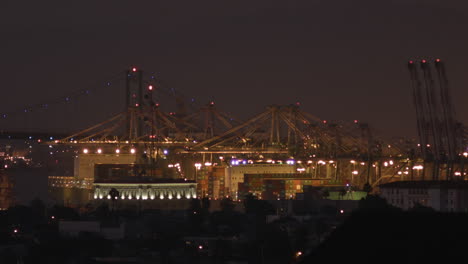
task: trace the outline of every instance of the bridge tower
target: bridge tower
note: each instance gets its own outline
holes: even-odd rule
[[[134,67],[132,69],[126,71],[126,81],[125,85],[126,89],[126,103],[125,107],[126,115],[126,127],[125,134],[127,138],[131,141],[137,141],[143,134],[143,119],[141,118],[143,114],[143,72]]]

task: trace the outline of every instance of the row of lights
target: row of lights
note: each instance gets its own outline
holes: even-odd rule
[[[256,163],[252,160],[233,159],[232,161],[231,159],[231,165],[241,165],[252,164]],[[336,162],[333,160],[329,160],[328,162],[323,160],[318,160],[317,163],[319,165],[333,164]],[[286,164],[291,165],[297,164],[301,164],[304,162],[300,161],[296,161],[292,159],[288,159],[290,160],[286,160]],[[283,160],[278,160],[276,161],[274,160],[269,159],[265,162],[273,164],[277,163],[279,164],[283,164]],[[393,159],[389,161],[386,161],[382,164],[386,167],[393,165],[394,165]],[[201,168],[202,164],[203,163],[196,163],[194,167]],[[205,162],[204,165],[207,166],[212,166],[212,162]],[[349,161],[352,165],[358,163],[354,160]],[[313,162],[312,160],[308,160],[306,164],[312,164]],[[365,162],[360,162],[360,165],[365,165]],[[255,162],[263,162],[263,160],[258,160]],[[220,157],[221,161],[224,158]],[[375,167],[375,165],[372,166]]]
[[[140,196],[139,195],[135,196],[136,201],[137,200],[148,200],[148,197],[149,196]],[[132,195],[128,195],[126,198],[123,194],[120,198],[121,200],[125,200],[126,199],[131,200],[133,199]],[[102,195],[94,195],[94,199],[104,199],[104,196]],[[187,199],[196,198],[196,195],[186,195],[185,198]],[[174,197],[172,194],[170,194],[166,197],[170,200],[174,198]],[[162,193],[158,198],[162,200],[166,198]],[[156,197],[154,195],[150,195],[149,198],[150,200],[154,200]],[[179,194],[176,194],[175,198],[180,199],[183,197]],[[109,195],[108,194],[106,198],[109,200],[111,199],[111,196]],[[118,197],[115,198],[118,199]]]
[[[255,162],[259,163],[260,163],[265,161],[261,160],[257,160],[254,162],[253,160],[249,160],[237,159],[233,156],[231,161],[231,165],[248,164],[254,164]],[[287,161],[286,159],[286,164],[291,165],[297,164],[301,164],[304,162],[300,160],[288,159]],[[279,164],[283,164],[284,160],[277,160],[267,159],[265,162],[273,164],[277,163]],[[336,162],[333,160],[326,161],[322,160],[318,160],[317,163],[319,165],[325,165],[328,163],[333,164]],[[386,167],[389,166],[394,165],[394,161],[392,160],[388,160],[390,161],[386,161],[382,164]],[[358,163],[354,160],[350,160],[350,164],[355,164]],[[313,162],[312,160],[308,160],[306,164],[312,164]],[[462,154],[466,157],[468,157],[468,153],[466,152]],[[220,156],[219,159],[224,161],[224,157]],[[365,165],[365,162],[360,162],[360,165]],[[195,165],[196,167],[200,166],[201,168],[201,163],[197,163],[200,165]],[[205,166],[210,166],[212,165],[207,165],[205,162]]]
[[[99,147],[96,151],[97,154],[102,154],[103,152],[104,151],[100,148]],[[90,150],[86,148],[84,148],[83,151],[84,154],[86,154],[90,153]],[[136,153],[136,149],[135,148],[131,148],[130,151],[131,154],[135,154]],[[121,152],[121,150],[120,149],[116,149],[115,152],[116,154],[120,154]]]

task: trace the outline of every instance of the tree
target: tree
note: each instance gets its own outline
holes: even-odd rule
[[[323,205],[320,209],[320,213],[330,216],[332,216],[336,215],[338,210],[337,209],[336,207],[329,205]]]
[[[203,222],[202,208],[200,202],[200,201],[201,200],[193,198],[195,199],[191,199],[189,207],[187,210],[187,214],[191,229],[192,228],[195,233],[201,231],[201,227]]]
[[[16,255],[11,248],[6,248],[8,249],[3,250],[3,252],[0,252],[0,262],[4,264],[15,264],[19,263],[18,257]]]
[[[118,199],[119,195],[119,191],[117,189],[113,188],[109,191],[110,198],[111,196],[112,204],[112,211],[116,210],[115,209],[115,201]]]
[[[261,256],[260,257],[264,262],[262,263],[289,263],[293,255],[292,251],[293,252],[288,233],[286,230],[277,225],[268,224],[259,237],[260,251]]]
[[[432,213],[437,212],[432,207],[426,206],[425,206],[419,203],[415,203],[413,207],[408,210],[409,212],[424,213]]]
[[[379,196],[375,195],[367,195],[366,197],[361,199],[358,204],[359,210],[363,211],[372,210],[384,210],[399,211],[400,209],[391,205],[387,203],[387,201]]]
[[[244,203],[245,212],[248,214],[255,214],[255,215],[264,217],[268,214],[272,214],[275,212],[274,208],[271,204],[264,200],[258,200],[257,197],[250,193],[245,196],[243,203]]]
[[[193,198],[192,200],[191,198],[190,204],[188,210],[191,213],[200,213],[201,211],[201,207],[200,200],[195,198]]]
[[[367,193],[368,194],[372,192],[372,186],[368,183],[370,182],[366,182],[363,187],[363,191]]]
[[[11,224],[13,224],[25,227],[26,226],[31,226],[32,213],[31,208],[23,205],[15,205],[17,206],[10,207],[7,212],[8,222]]]
[[[37,223],[41,223],[45,222],[46,218],[46,207],[44,203],[41,199],[37,198],[35,198],[30,202],[30,206],[32,213],[33,221]]]
[[[201,206],[203,210],[203,211],[208,212],[210,208],[211,204],[211,202],[209,198],[207,197],[205,197],[201,199]]]
[[[108,216],[109,218],[110,212],[109,207],[107,203],[102,203],[96,208],[95,213],[96,217],[100,220],[102,220],[100,221],[107,220]]]
[[[50,215],[52,215],[56,218],[54,219],[70,220],[74,220],[79,219],[79,215],[77,211],[76,210],[72,208],[59,205],[54,205],[50,210]]]
[[[88,214],[89,213],[93,211],[94,207],[92,203],[88,202],[85,206],[84,204],[83,211]]]
[[[295,252],[299,251],[303,251],[306,248],[308,240],[308,232],[309,234],[307,227],[304,225],[295,229],[294,234],[294,250]]]
[[[328,199],[328,198],[330,195],[330,193],[328,189],[326,187],[322,192],[322,198],[324,199]]]
[[[243,206],[244,204],[245,211],[247,214],[254,213],[256,208],[255,207],[255,202],[257,199],[257,197],[250,193],[246,195],[243,201]]]
[[[344,199],[344,197],[347,193],[347,190],[343,188],[343,190],[342,188],[339,192],[340,199]]]
[[[232,212],[234,210],[235,206],[235,205],[231,199],[227,198],[223,198],[220,203],[221,209],[224,212]]]
[[[330,228],[330,226],[326,221],[325,219],[321,218],[319,218],[315,223],[315,231],[317,235],[318,239],[318,242],[321,243],[323,238],[323,235],[327,233],[325,232],[328,232]]]

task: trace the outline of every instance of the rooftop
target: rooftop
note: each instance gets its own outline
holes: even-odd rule
[[[429,180],[425,180],[421,181],[398,181],[382,184],[378,186],[381,188],[453,188],[455,189],[468,188],[468,181],[463,181],[459,180],[455,181],[451,181],[445,180],[446,181],[437,180],[433,181]]]
[[[184,183],[188,184],[193,183],[191,184],[196,183],[195,181],[191,180],[179,179],[165,178],[143,177],[121,177],[113,179],[104,181],[96,180],[93,182],[96,184],[117,183]]]

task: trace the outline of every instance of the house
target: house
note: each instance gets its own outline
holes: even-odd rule
[[[389,204],[406,210],[411,208],[418,204],[429,207],[441,212],[468,212],[468,181],[398,181],[379,185],[380,196],[386,199]]]

